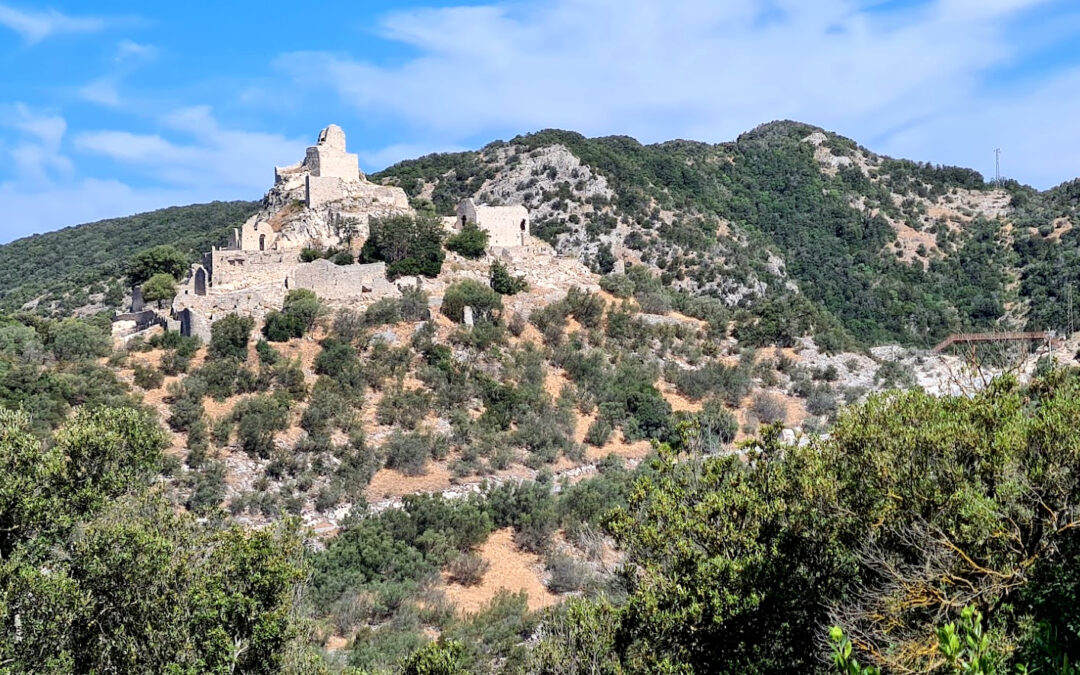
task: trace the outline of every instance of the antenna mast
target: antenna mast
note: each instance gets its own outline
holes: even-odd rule
[[[995,185],[1001,185],[1000,159],[1001,153],[1001,149],[997,148],[994,152],[995,152]]]

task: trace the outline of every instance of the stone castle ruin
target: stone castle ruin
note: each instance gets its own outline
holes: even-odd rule
[[[171,327],[208,341],[212,322],[234,312],[261,319],[269,310],[280,309],[289,290],[306,287],[330,304],[365,306],[381,298],[399,296],[401,287],[421,283],[419,279],[399,279],[397,284],[387,280],[384,263],[339,265],[323,259],[303,263],[299,255],[304,248],[338,248],[358,251],[368,236],[370,219],[415,214],[403,189],[369,182],[360,170],[357,154],[347,153],[345,133],[338,125],[331,125],[321,131],[316,144],[308,148],[302,161],[290,166],[275,168],[275,183],[264,196],[260,210],[233,232],[229,245],[208,251],[185,279],[173,301]],[[535,245],[529,234],[529,212],[522,206],[481,206],[468,199],[459,206],[456,217],[445,219],[449,231],[459,230],[464,222],[473,222],[489,232],[491,252],[506,257]],[[428,280],[429,290],[440,291],[442,282]]]
[[[493,206],[485,204],[477,204],[470,197],[459,204],[453,228],[459,229],[468,222],[474,223],[489,233],[489,245],[496,248],[526,246],[530,235],[529,212],[523,205]]]

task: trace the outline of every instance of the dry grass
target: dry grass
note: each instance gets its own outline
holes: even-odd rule
[[[513,532],[509,527],[492,533],[478,551],[480,555],[490,566],[479,585],[468,587],[449,582],[448,573],[444,572],[441,585],[448,599],[455,604],[461,613],[475,613],[503,589],[513,592],[525,591],[528,596],[528,608],[533,611],[554,605],[559,601],[559,596],[549,591],[541,580],[543,565],[542,559],[537,555],[521,551],[513,541]]]
[[[426,474],[419,476],[407,476],[393,469],[383,468],[376,472],[366,490],[366,496],[369,502],[390,498],[395,498],[414,493],[441,492],[451,487],[452,474],[449,469],[449,461],[433,462],[429,461]]]

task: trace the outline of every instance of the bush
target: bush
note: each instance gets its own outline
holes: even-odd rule
[[[569,289],[566,300],[571,315],[583,326],[590,329],[598,328],[601,324],[606,303],[597,295],[582,290],[575,286]]]
[[[111,340],[104,330],[89,322],[73,318],[68,318],[55,325],[50,332],[51,341],[50,347],[57,359],[64,361],[72,361],[90,359],[108,355],[111,349]]]
[[[777,422],[784,422],[786,419],[786,407],[783,401],[775,395],[764,392],[758,392],[753,398],[751,409],[759,421],[765,424],[771,424]]]
[[[498,261],[493,261],[490,267],[489,279],[491,289],[501,295],[514,295],[527,289],[529,285],[524,279],[511,275],[506,266]]]
[[[186,502],[187,508],[198,515],[207,515],[218,509],[225,496],[226,491],[225,468],[221,462],[212,462],[193,474],[191,492]]]
[[[549,590],[558,594],[581,591],[590,581],[592,577],[592,571],[588,566],[565,554],[554,554],[547,559],[545,566],[550,576],[547,585]]]
[[[408,476],[417,476],[425,474],[427,462],[432,453],[433,440],[430,436],[414,432],[404,433],[396,429],[381,449],[386,456],[386,467],[400,472]]]
[[[400,301],[393,298],[383,298],[371,305],[364,313],[364,324],[367,326],[375,326],[393,324],[397,323],[402,320]]]
[[[835,394],[829,386],[823,386],[815,387],[807,398],[806,403],[807,411],[812,415],[819,416],[833,414],[837,408],[837,399]]]
[[[281,358],[281,354],[271,347],[266,340],[260,340],[256,345],[256,351],[260,361],[264,365],[271,366],[275,365]]]
[[[405,275],[437,276],[441,270],[445,255],[442,244],[444,233],[441,222],[434,214],[422,213],[415,217],[403,215],[372,219],[369,223],[369,235],[360,253],[361,262],[387,262],[387,277],[392,280]]]
[[[608,441],[613,432],[613,428],[610,422],[598,417],[589,426],[585,436],[585,441],[595,447],[603,447]]]
[[[490,563],[477,554],[472,552],[460,554],[451,562],[448,570],[450,578],[453,582],[466,586],[474,586],[480,584],[484,575],[490,567]]]
[[[419,389],[406,389],[399,387],[393,390],[385,392],[376,409],[376,420],[381,424],[387,426],[396,425],[408,430],[415,429],[419,422],[423,420],[431,409],[431,395]]]
[[[330,259],[335,265],[342,266],[354,264],[355,260],[354,256],[348,251],[337,251]]]
[[[157,369],[152,367],[147,367],[137,363],[134,368],[134,381],[137,386],[145,390],[152,390],[161,387],[164,381],[164,373]]]
[[[272,310],[265,315],[262,333],[267,340],[273,342],[286,342],[295,337],[300,337],[303,333],[303,326],[299,318],[287,315],[276,310]]]
[[[275,342],[285,342],[292,338],[299,338],[312,329],[323,310],[322,306],[315,293],[308,289],[294,289],[287,294],[280,312],[274,311],[268,312],[264,320],[263,333],[267,340]]]
[[[254,319],[246,316],[242,317],[234,313],[232,313],[215,322],[211,327],[211,338],[208,355],[212,358],[233,358],[242,362],[247,359],[247,347],[250,335],[254,328]]]
[[[176,281],[172,275],[165,273],[160,273],[154,275],[142,285],[143,298],[147,301],[156,302],[161,306],[162,301],[171,300],[175,297],[177,290]]]
[[[482,230],[475,222],[469,221],[462,226],[460,231],[447,239],[446,244],[447,249],[458,253],[467,259],[477,259],[484,255],[489,239],[488,231]]]
[[[619,298],[626,299],[634,295],[636,288],[634,281],[624,274],[612,274],[601,277],[600,282],[601,288],[606,291]]]
[[[274,447],[273,440],[274,432],[284,430],[288,422],[288,402],[276,396],[262,395],[240,401],[233,410],[233,418],[237,424],[237,434],[242,448],[250,454],[264,459],[269,457]]]
[[[694,399],[700,399],[709,394],[720,395],[729,405],[738,406],[749,391],[751,385],[749,375],[745,369],[737,366],[729,366],[719,362],[710,362],[695,370],[685,369],[678,369],[672,377],[673,383],[681,395]]]
[[[720,443],[729,443],[733,441],[738,431],[738,423],[734,414],[726,408],[720,399],[711,399],[704,404],[702,411],[697,414],[701,433],[705,441],[706,450],[714,450],[714,441]]]
[[[166,274],[174,280],[180,280],[188,270],[189,259],[172,245],[161,245],[137,253],[127,264],[126,274],[132,286],[142,285],[156,275],[161,274]]]
[[[428,294],[418,286],[408,286],[402,290],[402,294],[399,301],[401,318],[407,321],[421,321],[428,318],[429,300]]]
[[[464,322],[464,307],[468,306],[472,308],[474,321],[486,320],[493,321],[496,317],[496,312],[502,308],[501,297],[495,291],[479,282],[470,279],[466,279],[451,284],[445,291],[441,310],[443,314],[455,322],[460,323]]]

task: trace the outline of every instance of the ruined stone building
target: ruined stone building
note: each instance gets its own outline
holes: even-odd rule
[[[229,245],[206,252],[181,285],[172,305],[171,328],[209,340],[211,323],[233,312],[261,319],[269,310],[280,309],[287,293],[294,289],[310,289],[330,305],[363,307],[379,299],[399,295],[402,287],[419,283],[418,279],[387,280],[384,263],[337,265],[325,259],[301,262],[301,252],[306,248],[336,248],[358,251],[368,236],[370,219],[415,214],[403,189],[369,182],[360,170],[357,155],[347,152],[345,134],[339,126],[331,125],[321,131],[315,145],[308,148],[303,160],[290,166],[276,168],[274,184],[264,196],[260,210],[233,232]],[[452,231],[471,221],[488,232],[491,253],[508,260],[517,255],[551,263],[554,252],[529,237],[529,212],[522,206],[487,206],[466,198],[445,224]],[[437,303],[446,279],[423,281]],[[130,326],[140,326],[134,315],[125,317],[125,324],[116,328],[128,335]],[[537,257],[539,244],[550,255]]]
[[[398,292],[397,287],[386,279],[384,263],[337,265],[325,260],[301,263],[300,252],[305,248],[339,247],[357,249],[367,237],[370,218],[413,213],[403,189],[369,183],[359,169],[357,155],[346,152],[345,133],[335,124],[321,131],[316,145],[308,148],[304,160],[291,166],[275,168],[275,185],[265,194],[261,209],[234,232],[229,246],[206,252],[201,263],[193,266],[190,276],[181,286],[172,306],[182,332],[208,338],[211,322],[233,311],[261,318],[268,310],[280,308],[288,290],[307,287],[326,300],[342,302],[364,302]]]
[[[462,201],[458,207],[454,225],[456,230],[468,222],[475,223],[479,228],[489,233],[489,245],[495,247],[514,247],[527,245],[530,235],[529,212],[523,205],[492,206],[484,204],[478,204],[471,198]]]

